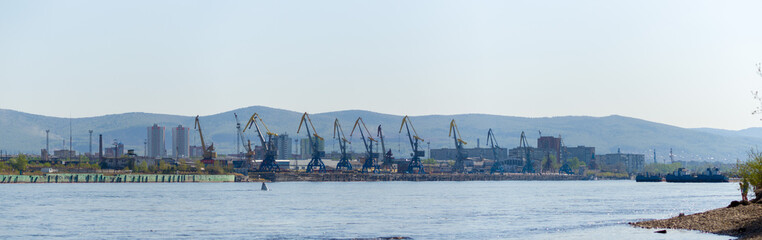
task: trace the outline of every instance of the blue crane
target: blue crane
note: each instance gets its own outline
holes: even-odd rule
[[[415,173],[426,174],[425,170],[420,159],[420,157],[424,156],[424,151],[419,150],[419,141],[424,143],[424,139],[420,138],[414,128],[408,116],[405,116],[402,121],[399,133],[401,133],[403,126],[407,131],[407,135],[409,139],[412,150],[413,150],[411,162],[409,164],[407,168],[406,173]],[[413,130],[412,135],[410,129],[412,128]]]
[[[491,168],[490,172],[493,174],[496,173],[503,173],[505,172],[504,165],[503,161],[499,158],[498,152],[497,152],[500,147],[499,146],[493,132],[491,128],[488,131],[487,141],[487,145],[489,145],[492,151],[494,160],[495,161]]]
[[[454,118],[450,123],[449,136],[453,137],[456,149],[456,156],[455,163],[453,167],[453,172],[463,173],[466,172],[464,162],[466,159],[466,155],[463,150],[463,145],[468,144],[463,140],[461,139],[461,135],[456,124]]]
[[[382,150],[381,152],[383,155],[382,167],[388,171],[390,171],[393,163],[393,158],[391,148],[387,151],[385,147],[384,141],[384,137],[381,125],[379,125],[377,129],[377,136],[380,140]]]
[[[269,130],[264,122],[258,114],[254,113],[250,118],[243,130],[244,132],[249,129],[254,126],[263,148],[265,152],[263,160],[259,167],[260,172],[274,172],[280,171],[280,166],[276,163],[277,149],[274,143],[272,138],[278,136],[277,134],[273,133]],[[257,121],[258,121],[262,124],[266,131],[266,135],[268,136],[267,140],[264,138]]]
[[[362,124],[362,128],[359,131],[365,147],[367,154],[366,159],[361,170],[364,173],[372,171],[374,173],[378,173],[380,169],[378,162],[378,154],[373,152],[373,142],[378,142],[372,138],[370,133],[361,117],[359,117],[356,121],[350,134],[350,138],[352,136],[355,129]],[[364,128],[365,132],[362,132]],[[367,136],[365,135],[367,132]]]
[[[319,150],[319,141],[325,140],[318,135],[310,119],[308,114],[305,112],[302,117],[300,123],[297,134],[300,132],[302,124],[304,124],[312,152],[312,158],[307,167],[306,172],[311,173],[317,168],[318,172],[322,173],[326,172],[326,168],[321,158],[325,155],[325,152]],[[310,131],[310,126],[312,129],[312,134]]]
[[[519,148],[522,148],[525,154],[525,164],[522,170],[523,173],[534,173],[533,163],[531,159],[530,149],[524,132],[522,131],[521,135]]]
[[[347,143],[351,144],[351,142],[346,139],[338,119],[337,117],[334,122],[334,139],[339,139],[339,144],[341,153],[341,157],[336,167],[337,170],[353,170],[351,163],[349,162],[349,158],[346,149]]]

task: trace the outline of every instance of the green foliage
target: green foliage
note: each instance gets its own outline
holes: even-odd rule
[[[136,168],[135,170],[136,172],[145,173],[148,171],[148,166],[146,161],[142,161]]]
[[[758,189],[762,189],[762,153],[755,150],[751,150],[748,154],[748,161],[741,163],[740,160],[737,164],[736,173],[743,181],[747,181],[752,187],[755,191]]]
[[[541,171],[544,172],[557,172],[561,165],[558,161],[557,163],[555,156],[550,156],[549,158],[545,157],[541,162]]]
[[[25,155],[21,154],[14,158],[10,159],[9,163],[10,163],[13,168],[21,172],[25,171],[27,167],[28,163],[28,160],[27,160]]]
[[[189,171],[189,167],[188,164],[186,164],[185,160],[179,160],[178,163],[177,169],[180,171],[185,172]]]
[[[9,165],[4,162],[0,162],[0,172],[4,172],[8,173],[13,171],[13,167]]]
[[[674,163],[669,164],[661,163],[656,163],[646,164],[644,167],[644,172],[646,172],[654,174],[668,174],[673,172],[679,168],[683,167],[681,163],[680,162],[676,162]]]
[[[569,159],[566,162],[570,167],[572,170],[576,172],[579,168],[585,166],[585,163],[581,161],[576,157]]]

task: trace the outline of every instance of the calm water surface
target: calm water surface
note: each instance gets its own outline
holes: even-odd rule
[[[154,239],[177,238],[212,239],[333,239],[405,236],[419,239],[726,239],[730,237],[687,231],[669,230],[668,234],[656,234],[652,230],[629,227],[626,222],[669,217],[684,213],[689,214],[725,206],[732,200],[739,198],[737,183],[683,184],[661,183],[636,183],[632,181],[497,181],[491,182],[380,182],[270,183],[271,191],[260,191],[258,183],[151,183],[127,184],[0,184],[0,239]]]

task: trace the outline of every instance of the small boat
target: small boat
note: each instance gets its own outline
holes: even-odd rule
[[[269,189],[264,181],[263,183],[262,181],[261,190],[264,191],[269,191]]]

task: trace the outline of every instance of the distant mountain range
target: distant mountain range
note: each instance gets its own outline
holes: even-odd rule
[[[596,147],[596,154],[614,153],[619,149],[623,152],[645,154],[647,162],[653,160],[653,148],[658,161],[668,161],[669,149],[673,149],[676,160],[733,162],[737,159],[745,159],[748,151],[762,143],[762,128],[753,128],[736,131],[709,128],[687,129],[623,116],[591,117],[579,116],[532,118],[479,114],[461,114],[457,115],[431,115],[410,117],[420,137],[424,138],[430,148],[453,148],[453,141],[448,135],[450,120],[455,119],[468,148],[484,145],[488,129],[492,128],[501,147],[512,148],[518,146],[520,133],[525,131],[531,145],[535,145],[541,130],[543,136],[562,136],[564,144],[571,147],[580,145]],[[73,148],[78,152],[89,152],[88,130],[93,129],[93,153],[98,151],[98,134],[103,134],[105,146],[118,141],[142,155],[148,127],[155,123],[166,128],[166,145],[171,146],[171,128],[180,125],[193,128],[194,116],[185,116],[145,113],[128,113],[73,119],[44,116],[0,109],[0,150],[6,151],[38,154],[45,146],[45,130],[50,129],[50,150],[64,148],[64,140],[69,140],[70,123],[73,134]],[[233,113],[237,113],[243,125],[254,112],[259,114],[273,132],[287,134],[294,138],[302,112],[298,112],[261,106],[252,106],[200,118],[205,137],[212,142],[221,154],[236,152],[236,124]],[[321,136],[326,139],[326,151],[339,149],[333,137],[333,123],[335,118],[339,119],[348,138],[357,117],[362,117],[373,135],[378,125],[382,125],[386,137],[387,147],[392,149],[396,156],[408,156],[410,149],[406,135],[398,133],[403,116],[384,114],[359,110],[342,111],[311,114],[312,121]],[[351,138],[351,149],[359,153],[364,148],[356,132]],[[198,134],[191,130],[191,145],[200,145]],[[258,142],[250,129],[246,134],[254,144]],[[300,132],[299,138],[304,138],[306,133]],[[171,147],[166,150],[171,154]]]

